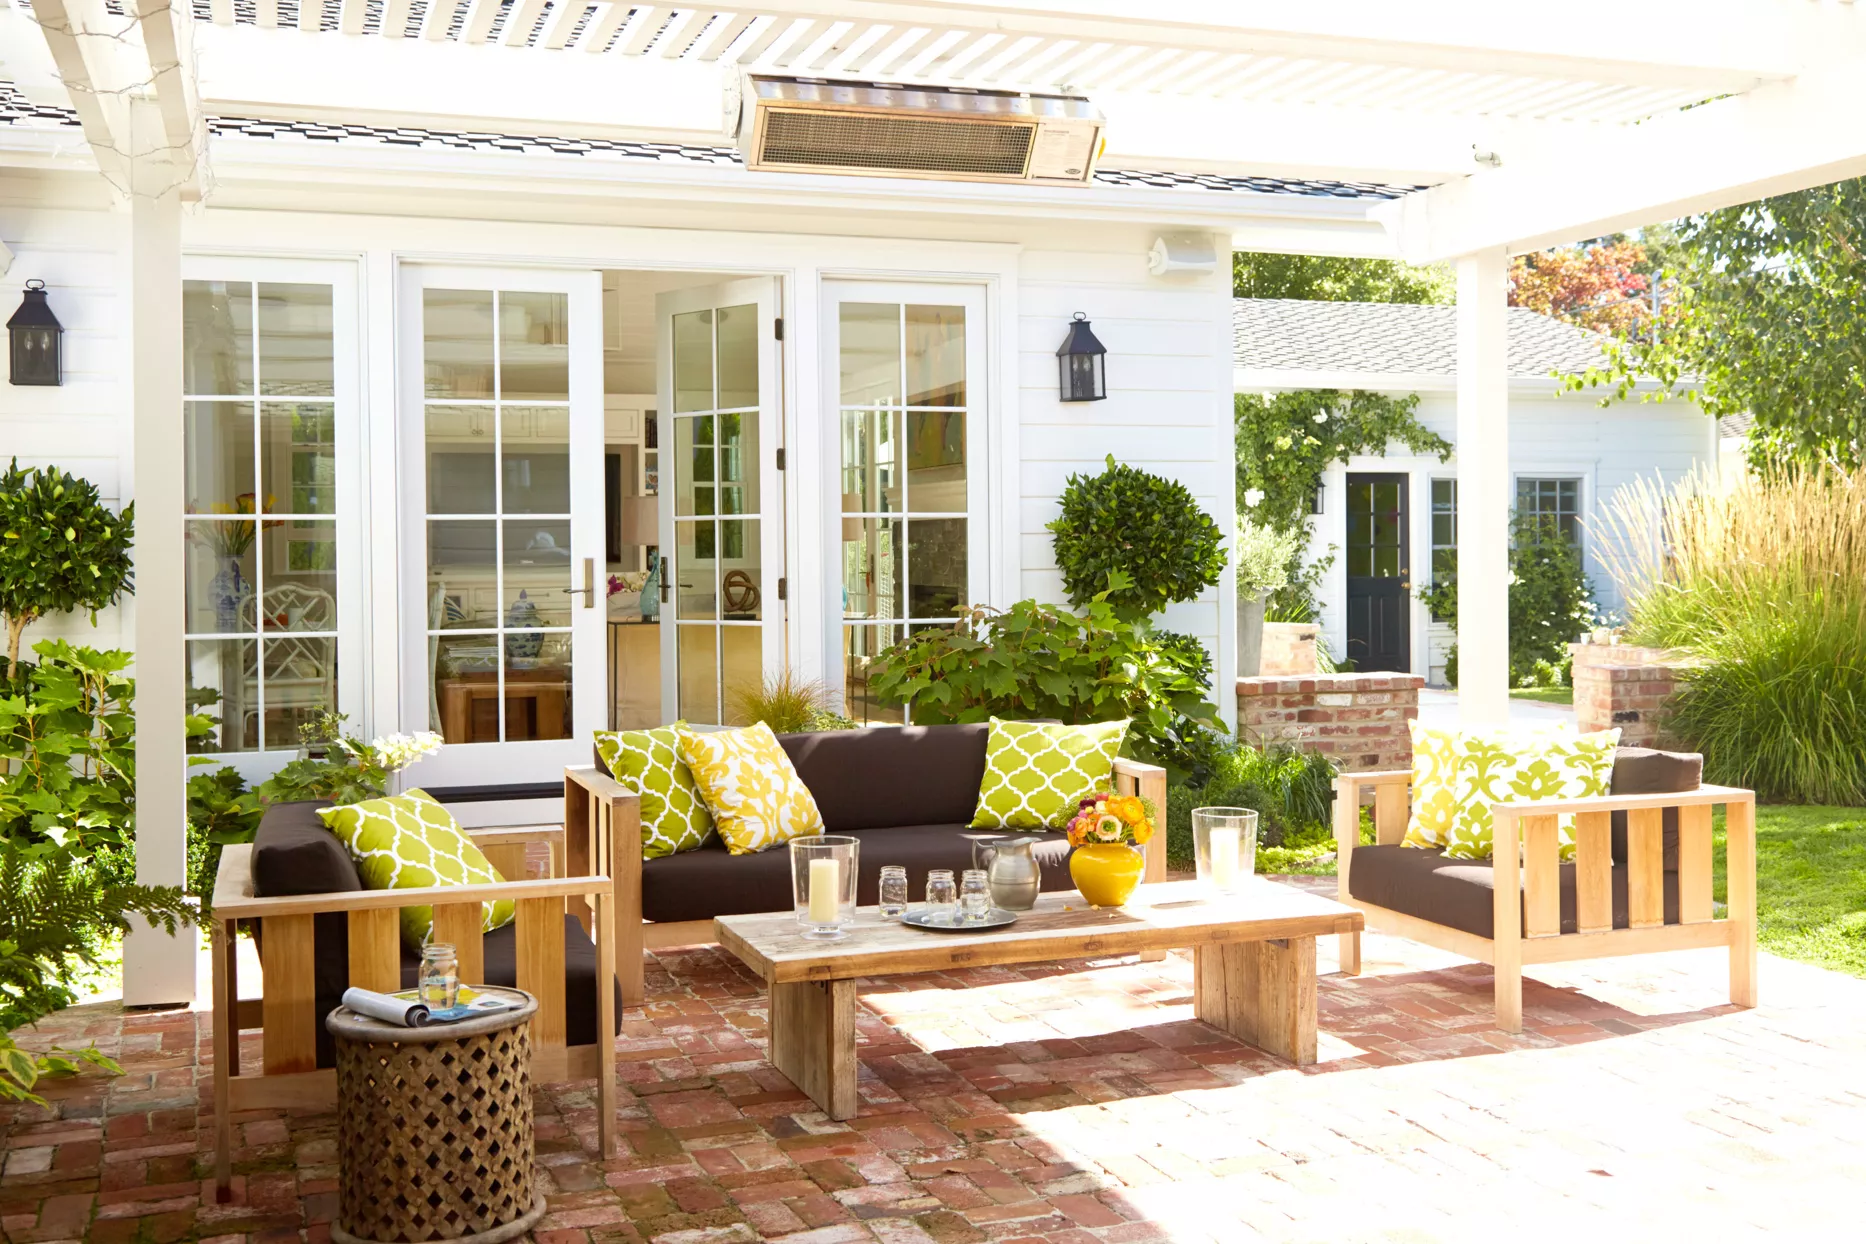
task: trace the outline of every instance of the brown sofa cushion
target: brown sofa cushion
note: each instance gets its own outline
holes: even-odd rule
[[[789,849],[782,847],[744,856],[729,855],[716,836],[699,849],[643,862],[643,918],[659,922],[709,919],[715,916],[790,910],[794,902]],[[972,867],[972,842],[1002,836],[991,831],[974,831],[963,822],[857,830],[852,834],[860,843],[857,902],[864,905],[877,902],[879,868],[893,863],[907,867],[910,899],[918,903],[924,892],[926,872],[932,868],[966,869]],[[1044,891],[1073,889],[1066,862],[1071,849],[1063,833],[1051,833],[1033,850],[1041,869],[1041,884]]]
[[[1494,934],[1494,874],[1491,861],[1447,859],[1441,850],[1413,848],[1395,844],[1357,847],[1352,852],[1349,873],[1349,893],[1354,899],[1489,939]],[[1574,864],[1560,865],[1561,932],[1577,932],[1577,905]],[[1617,864],[1612,873],[1612,927],[1629,928],[1628,868]],[[1676,872],[1664,874],[1664,921],[1678,923],[1678,890]]]
[[[271,897],[312,894],[354,892],[364,888],[351,856],[316,813],[318,809],[332,805],[330,799],[277,803],[268,807],[254,836],[252,863],[256,894]]]
[[[1668,752],[1645,748],[1621,747],[1616,752],[1610,791],[1614,795],[1629,795],[1671,793],[1695,790],[1701,785],[1703,761],[1702,754]],[[1673,873],[1678,868],[1678,810],[1668,807],[1662,813],[1663,868]],[[1627,814],[1615,811],[1612,815],[1612,857],[1616,864],[1627,864]]]

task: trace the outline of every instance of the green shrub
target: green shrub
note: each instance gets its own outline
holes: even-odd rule
[[[740,690],[731,697],[732,724],[744,726],[763,721],[774,733],[804,733],[858,728],[858,723],[830,709],[828,694],[822,683],[804,679],[787,667],[774,673],[764,673],[758,686]]]
[[[1259,811],[1259,849],[1321,842],[1329,838],[1336,769],[1325,755],[1282,749],[1259,750],[1224,738],[1204,781],[1177,781],[1169,784],[1167,818],[1169,861],[1180,867],[1190,867],[1194,858],[1190,811],[1197,807],[1238,806]]]
[[[1109,454],[1104,472],[1097,476],[1072,475],[1062,495],[1060,516],[1047,525],[1054,537],[1055,556],[1070,602],[1078,608],[1103,595],[1119,615],[1137,621],[1159,612],[1169,603],[1189,601],[1219,581],[1225,565],[1222,530],[1180,483],[1119,463]],[[1110,588],[1116,574],[1126,577],[1120,588]]]
[[[1235,543],[1236,557],[1236,587],[1239,600],[1267,599],[1291,581],[1290,569],[1292,562],[1298,562],[1304,541],[1300,530],[1278,530],[1245,518],[1240,521]]]
[[[1519,515],[1512,519],[1509,601],[1509,676],[1512,687],[1557,686],[1568,683],[1571,660],[1568,644],[1595,624],[1598,614],[1579,545],[1563,536],[1552,517]],[[1455,627],[1457,615],[1457,579],[1455,574],[1444,577],[1418,593],[1434,616],[1450,620]],[[1458,683],[1457,649],[1454,643],[1446,662],[1447,681],[1454,686]]]
[[[1023,719],[1050,718],[1073,724],[1130,718],[1125,752],[1184,776],[1196,762],[1206,734],[1218,728],[1217,711],[1206,699],[1208,683],[1190,668],[1185,646],[1118,615],[1103,591],[1078,612],[1032,600],[1021,601],[1001,612],[980,605],[962,609],[956,625],[918,631],[877,655],[870,673],[870,689],[886,704],[909,707],[914,721],[925,724],[984,721],[992,716]]]
[[[0,768],[11,772],[0,786],[0,836],[41,842],[56,834],[66,835],[85,853],[104,851],[129,852],[133,833],[135,755],[134,746],[133,681],[125,672],[130,653],[75,648],[63,640],[43,640],[33,646],[40,662],[21,665],[0,699]]]
[[[16,459],[0,477],[0,611],[7,623],[8,677],[18,675],[19,649],[23,628],[48,613],[87,610],[94,616],[132,588],[133,504],[117,516],[102,504],[96,485],[53,468],[21,470]]]

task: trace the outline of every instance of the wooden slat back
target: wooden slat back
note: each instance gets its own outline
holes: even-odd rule
[[[1575,818],[1577,932],[1585,934],[1611,931],[1612,926],[1613,893],[1611,827],[1611,814],[1606,812],[1579,813]]]
[[[606,801],[595,799],[589,791],[567,771],[565,783],[564,828],[560,876],[615,875],[591,866],[598,853],[594,845],[599,839],[599,821],[605,820]],[[567,901],[567,910],[577,917],[587,935],[594,936],[594,917],[590,902],[585,896],[574,896]]]
[[[1629,928],[1657,927],[1664,923],[1664,888],[1662,827],[1663,809],[1656,807],[1631,809],[1627,811],[1628,897]]]
[[[349,970],[348,979],[351,986],[390,994],[401,988],[399,911],[394,908],[348,912]]]
[[[1409,786],[1398,783],[1381,783],[1375,786],[1374,818],[1377,844],[1382,845],[1397,845],[1403,840],[1409,816]]]
[[[510,881],[527,879],[529,872],[526,857],[526,846],[523,842],[482,844],[481,850],[503,880]]]
[[[1678,808],[1678,878],[1680,922],[1685,924],[1706,922],[1712,920],[1712,808],[1706,804]]]
[[[540,1048],[563,1048],[567,1039],[564,980],[564,901],[560,898],[520,900],[517,905],[516,931],[517,987],[530,993],[538,999],[539,1008],[532,1021],[532,1040]]]
[[[1524,935],[1531,938],[1559,936],[1561,923],[1558,817],[1551,815],[1521,817],[1524,845],[1523,868],[1523,915]]]
[[[264,1030],[263,1069],[267,1076],[315,1070],[316,1032],[314,928],[314,917],[307,914],[271,917],[262,921],[263,1021]]]
[[[436,905],[433,909],[434,925],[431,941],[453,944],[456,954],[458,979],[465,984],[476,985],[485,983],[482,931],[484,919],[483,905],[478,903]]]

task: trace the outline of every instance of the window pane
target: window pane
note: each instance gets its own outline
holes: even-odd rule
[[[967,597],[967,544],[968,522],[964,519],[914,519],[909,519],[908,574],[910,616],[916,618],[945,618],[954,616]]]
[[[758,520],[722,520],[719,525],[720,563],[720,600],[723,618],[732,621],[756,621],[762,618],[762,563]]]
[[[1346,574],[1352,577],[1367,577],[1373,574],[1373,552],[1372,547],[1364,544],[1358,545],[1351,543],[1347,549]]]
[[[329,402],[267,403],[261,405],[260,448],[263,487],[273,511],[297,514],[335,514],[336,461],[334,437],[334,406]]]
[[[253,547],[255,537],[254,522],[244,521],[191,519],[186,521],[187,549],[185,580],[186,611],[185,628],[189,634],[247,634],[256,630],[255,612],[249,607],[256,575]]]
[[[334,395],[332,287],[325,285],[262,283],[258,287],[258,318],[261,392],[268,395],[327,397]]]
[[[674,403],[675,412],[715,410],[713,384],[714,379],[712,330],[713,314],[712,310],[701,310],[672,316]]]
[[[756,407],[759,403],[759,339],[757,306],[749,305],[720,308],[717,312],[718,409]]]
[[[430,625],[437,628],[497,626],[501,613],[497,592],[494,523],[486,520],[443,521],[430,519],[428,530],[428,570],[430,589]]]
[[[571,691],[569,638],[568,634],[508,634],[504,641],[506,659],[504,697],[504,737],[506,741],[570,738]]]
[[[569,455],[569,410],[563,407],[503,407],[500,417],[503,476],[503,512],[508,513],[547,513],[562,514],[570,512]]]
[[[723,704],[728,718],[739,719],[736,707],[743,697],[758,690],[763,682],[762,651],[762,630],[752,626],[721,626],[719,630],[723,687]]]
[[[250,513],[254,494],[254,456],[253,405],[242,402],[184,402],[184,441],[186,504],[190,513],[231,513],[241,508],[240,498],[245,497],[244,509]]]
[[[901,333],[899,304],[845,303],[840,304],[840,330],[839,347],[841,404],[846,405],[890,405],[900,403]]]
[[[899,723],[905,720],[905,713],[898,707],[884,707],[873,698],[868,688],[868,675],[875,655],[898,640],[905,629],[898,624],[852,625],[844,627],[844,713],[860,723]]]
[[[334,632],[337,628],[336,592],[337,588],[335,522],[331,520],[288,520],[263,532],[263,588],[256,611],[263,630]]]
[[[842,491],[844,512],[900,513],[903,509],[897,450],[901,417],[898,411],[846,411],[842,413]]]
[[[964,513],[967,508],[965,441],[966,413],[959,411],[946,412],[911,412],[906,415],[908,480],[907,509],[917,513]]]
[[[734,413],[717,416],[718,447],[717,468],[719,489],[716,510],[723,515],[759,513],[759,429],[757,413]]]
[[[264,663],[264,707],[261,743],[266,750],[292,750],[300,745],[299,728],[320,713],[336,711],[337,639],[330,637],[290,636],[263,640],[260,647]],[[247,712],[257,710],[250,679],[245,692]]]
[[[210,396],[248,394],[253,392],[253,313],[250,283],[187,281],[183,283],[184,393]]]
[[[428,496],[427,509],[431,514],[469,514],[492,513],[495,509],[495,409],[490,406],[458,406],[430,405],[425,410]]]
[[[675,613],[678,618],[714,620],[718,619],[718,600],[717,567],[714,557],[716,533],[714,521],[676,521],[675,528],[674,572]]]
[[[844,614],[848,618],[897,619],[905,617],[902,591],[904,525],[901,519],[843,519],[843,560]]]
[[[502,292],[499,296],[499,396],[505,401],[568,400],[568,295],[560,293]]]
[[[564,590],[572,586],[569,521],[565,520],[509,519],[504,524],[504,570],[502,592],[503,624],[510,629],[569,625],[572,598]]]
[[[256,640],[194,640],[185,645],[188,711],[204,714],[219,723],[211,734],[190,744],[190,750],[202,752],[233,752],[259,749],[259,715]]]
[[[493,361],[493,295],[491,291],[426,289],[424,293],[424,391],[427,397],[489,399],[495,396]]]
[[[965,373],[964,308],[955,306],[909,305],[905,309],[905,350],[907,406],[962,406],[966,404]]]
[[[1398,510],[1382,507],[1374,517],[1374,543],[1382,548],[1397,547],[1400,542],[1400,528]]]
[[[719,683],[717,637],[720,628],[708,625],[677,625],[678,685],[678,715],[686,720],[703,723],[718,723],[722,721],[718,690]]]
[[[1400,549],[1395,546],[1380,546],[1374,552],[1375,561],[1374,570],[1376,576],[1384,578],[1398,577],[1400,573]]]
[[[430,636],[429,657],[434,677],[433,713],[445,743],[496,742],[500,739],[499,662],[499,638],[492,635]]]
[[[716,472],[715,421],[713,415],[674,419],[675,514],[680,515],[713,515],[716,511],[714,489]]]

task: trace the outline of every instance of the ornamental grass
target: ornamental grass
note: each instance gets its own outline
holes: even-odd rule
[[[1683,744],[1704,753],[1708,781],[1751,787],[1766,798],[1850,805],[1866,804],[1866,468],[1848,473],[1829,468],[1743,481],[1728,489],[1713,475],[1701,472],[1669,487],[1645,482],[1621,493],[1607,510],[1600,541],[1603,560],[1629,603],[1626,633],[1631,642],[1680,650],[1697,661],[1673,702],[1666,727]]]

